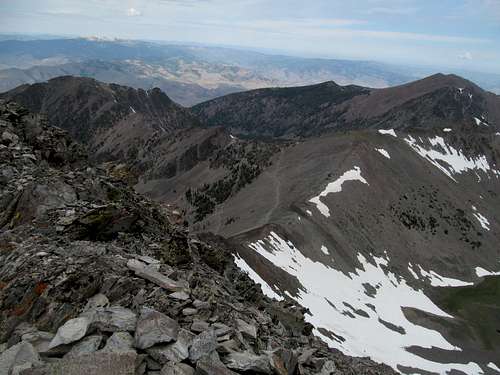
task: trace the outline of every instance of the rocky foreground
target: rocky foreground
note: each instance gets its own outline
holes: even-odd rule
[[[0,374],[66,374],[187,374],[393,374],[391,369],[368,360],[348,357],[328,347],[311,333],[313,327],[304,321],[304,310],[292,301],[275,302],[262,295],[260,288],[235,266],[232,255],[222,239],[209,235],[194,237],[176,223],[182,220],[167,208],[134,193],[122,180],[118,172],[89,165],[84,150],[70,139],[64,131],[48,125],[43,117],[29,114],[15,103],[0,103]]]

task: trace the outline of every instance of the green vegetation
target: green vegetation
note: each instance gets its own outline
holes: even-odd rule
[[[439,304],[447,311],[456,317],[463,319],[483,344],[486,349],[490,350],[500,346],[500,276],[490,276],[485,278],[478,284],[473,286],[449,288],[444,289]]]

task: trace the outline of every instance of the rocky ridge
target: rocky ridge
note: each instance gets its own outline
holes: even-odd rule
[[[208,235],[195,237],[174,223],[180,219],[166,207],[135,193],[121,180],[88,163],[85,152],[59,128],[51,127],[43,117],[31,114],[14,103],[0,103],[0,192],[0,374],[217,374],[254,373],[273,374],[393,374],[392,370],[367,359],[351,358],[329,348],[312,334],[312,328],[304,319],[305,310],[290,300],[277,302],[265,297],[247,275],[237,269],[223,239]]]

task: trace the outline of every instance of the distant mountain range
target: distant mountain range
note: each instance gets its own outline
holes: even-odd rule
[[[176,209],[195,232],[211,232],[225,237],[237,264],[273,299],[293,299],[307,309],[305,320],[314,326],[313,333],[334,348],[353,356],[368,356],[405,374],[449,373],[492,374],[500,356],[500,288],[500,250],[498,246],[500,227],[500,97],[459,76],[440,74],[395,87],[377,89],[329,82],[303,87],[262,89],[227,95],[187,109],[175,104],[162,90],[143,90],[99,82],[89,78],[63,77],[32,85],[24,85],[0,95],[0,99],[16,101],[35,112],[44,113],[54,125],[62,127],[90,149],[93,161],[110,170],[111,174],[134,185],[136,190]]]
[[[115,83],[142,89],[161,88],[176,102],[184,106],[189,106],[231,93],[261,88],[294,86],[315,84],[331,80],[341,85],[351,84],[374,88],[381,88],[402,84],[433,73],[432,69],[408,68],[375,62],[310,58],[274,55],[228,48],[178,45],[138,41],[106,40],[95,38],[76,38],[78,39],[0,40],[0,93],[26,83],[42,82],[61,75],[70,75],[94,78],[104,82]],[[465,75],[487,90],[500,90],[500,75],[458,72]]]

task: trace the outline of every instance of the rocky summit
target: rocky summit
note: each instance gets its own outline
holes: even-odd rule
[[[107,375],[120,374],[281,374],[393,374],[392,369],[363,358],[351,358],[330,347],[312,334],[312,326],[303,318],[307,311],[289,298],[278,302],[263,295],[259,287],[235,265],[231,251],[224,239],[213,235],[192,235],[179,222],[179,217],[169,206],[149,200],[135,192],[116,174],[88,162],[85,149],[70,139],[64,130],[51,126],[43,115],[32,114],[12,102],[0,102],[0,375],[81,374]]]

